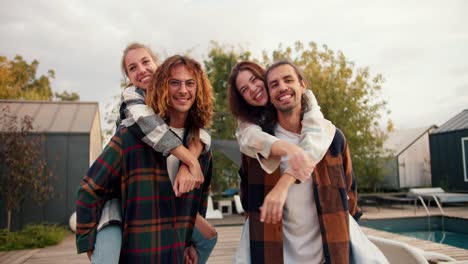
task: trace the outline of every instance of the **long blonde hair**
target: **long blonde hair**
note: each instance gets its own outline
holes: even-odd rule
[[[132,50],[139,49],[143,49],[148,52],[155,64],[158,65],[158,58],[154,52],[147,46],[143,44],[136,42],[134,42],[130,44],[124,49],[121,59],[121,67],[122,73],[124,78],[123,79],[125,83],[123,85],[124,87],[128,87],[133,85],[132,83],[128,81],[128,71],[125,64],[125,59],[128,53]]]

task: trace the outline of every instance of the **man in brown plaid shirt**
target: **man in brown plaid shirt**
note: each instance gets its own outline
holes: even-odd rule
[[[361,214],[357,206],[357,194],[349,150],[343,133],[338,128],[325,156],[317,165],[312,176],[312,180],[297,183],[294,176],[283,172],[287,162],[283,157],[279,168],[271,174],[264,173],[257,160],[243,155],[240,173],[243,204],[247,205],[248,221],[248,232],[243,232],[243,237],[250,237],[246,239],[241,238],[241,245],[248,244],[250,251],[250,263],[349,263],[350,258],[349,215],[357,219]],[[299,144],[302,116],[307,106],[303,96],[307,83],[297,68],[288,61],[274,63],[267,71],[265,77],[274,114],[263,129],[280,139],[295,144]]]
[[[95,242],[98,222],[105,201],[118,197],[121,201],[123,236],[120,263],[184,263],[184,250],[190,243],[196,214],[205,215],[207,197],[212,174],[211,152],[200,154],[199,161],[205,179],[202,187],[176,197],[172,187],[173,177],[169,171],[177,170],[177,165],[131,134],[126,127],[121,126],[98,158],[90,168],[82,181],[78,192],[77,211],[77,248],[79,253],[92,250]],[[160,66],[155,74],[155,83],[148,93],[147,102],[159,116],[166,120],[171,128],[180,138],[185,139],[189,132],[208,126],[211,121],[213,113],[213,101],[212,88],[199,63],[189,58],[177,55],[169,58]]]

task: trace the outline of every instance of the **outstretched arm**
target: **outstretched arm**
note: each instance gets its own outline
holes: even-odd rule
[[[140,139],[148,145],[165,156],[168,156],[173,149],[182,145],[182,140],[170,130],[168,126],[160,116],[155,114],[154,110],[145,104],[145,92],[139,88],[133,87],[127,87],[122,93],[122,102],[119,111],[123,126],[124,124],[134,136]]]
[[[287,172],[302,181],[309,179],[313,168],[311,161],[304,151],[298,146],[279,139],[265,132],[263,132],[260,126],[244,122],[239,121],[236,135],[240,148],[241,152],[250,157],[255,158],[258,160],[263,170],[271,174],[279,165],[282,156],[286,156],[290,165],[294,169]]]
[[[279,140],[270,134],[263,132],[260,126],[246,122],[238,121],[238,126],[235,133],[241,152],[249,157],[256,158],[259,162],[263,170],[264,170],[268,173],[272,173],[280,164],[280,155],[272,157],[269,156],[274,153],[272,153],[272,145]]]

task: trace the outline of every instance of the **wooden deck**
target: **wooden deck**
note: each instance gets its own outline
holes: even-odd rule
[[[76,254],[74,234],[70,234],[58,245],[41,249],[27,250],[4,252],[0,252],[0,264],[84,264],[89,262],[85,254]],[[244,218],[238,215],[233,217],[226,217],[221,220],[211,221],[216,227],[219,235],[217,244],[207,263],[218,264],[230,263],[239,243],[241,227]],[[437,252],[448,255],[463,263],[468,263],[468,250],[409,237],[363,227],[364,233],[407,243],[420,249]],[[364,208],[365,213],[364,218],[372,219],[381,218],[406,217],[418,215],[422,216],[427,215],[422,208],[418,208],[415,213],[412,206],[408,206],[393,208],[379,208],[370,206]],[[444,208],[446,215],[468,218],[468,206],[463,207],[456,207]],[[438,210],[432,209],[430,214],[437,214]]]

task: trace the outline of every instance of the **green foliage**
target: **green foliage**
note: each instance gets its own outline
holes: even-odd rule
[[[47,75],[42,75],[37,78],[36,74],[39,64],[38,60],[33,60],[29,65],[21,56],[17,55],[10,61],[5,57],[0,57],[0,73],[2,71],[0,85],[0,99],[13,99],[36,100],[51,100],[53,94],[50,85],[50,79],[54,78],[55,74],[53,70],[49,70]]]
[[[113,100],[105,106],[106,111],[104,117],[105,122],[106,126],[105,125],[101,133],[102,142],[104,142],[104,144],[110,140],[110,139],[114,134],[116,130],[116,123],[118,116],[119,118],[120,97],[121,99],[120,94],[117,94],[113,96]]]
[[[38,100],[45,100],[74,101],[79,100],[79,95],[74,92],[70,94],[67,92],[57,93],[53,94],[51,87],[51,80],[55,78],[55,72],[49,69],[47,75],[36,76],[39,65],[38,61],[34,60],[30,63],[26,62],[21,55],[16,55],[13,60],[9,60],[5,56],[0,56],[0,99]]]
[[[209,79],[213,87],[216,101],[215,108],[215,112],[211,134],[212,138],[217,139],[234,139],[234,135],[237,124],[236,119],[229,113],[227,97],[228,79],[232,67],[239,61],[250,59],[250,51],[236,51],[232,46],[223,46],[216,42],[212,41],[210,50],[208,54],[208,58],[203,62]],[[219,192],[229,187],[233,187],[238,185],[237,166],[220,152],[214,152],[214,167],[212,185],[213,192]]]
[[[59,101],[79,101],[80,97],[77,93],[73,92],[69,93],[67,91],[63,91],[62,93],[55,92],[54,94],[54,98]]]
[[[0,230],[0,251],[19,250],[23,249],[42,248],[48,246],[57,244],[62,241],[65,235],[69,233],[68,229],[60,226],[52,225],[27,225],[23,230],[16,232],[10,232],[6,229]]]
[[[233,66],[240,60],[248,60],[251,52],[245,51],[236,52],[233,47],[226,46],[222,46],[216,42],[212,41],[212,46],[208,54],[208,59],[203,62],[209,79],[213,87],[216,101],[215,108],[214,107],[215,112],[212,129],[212,137],[218,139],[234,139],[234,132],[237,124],[236,121],[229,112],[228,108],[227,95],[228,80],[229,74]]]
[[[7,213],[7,228],[10,229],[11,219],[11,211],[19,209],[26,197],[30,197],[40,204],[53,196],[53,188],[51,184],[52,174],[48,169],[46,161],[42,155],[43,139],[41,135],[33,135],[33,119],[27,115],[21,119],[11,114],[8,105],[0,110],[0,140],[1,144],[0,161],[0,195],[4,202]]]

